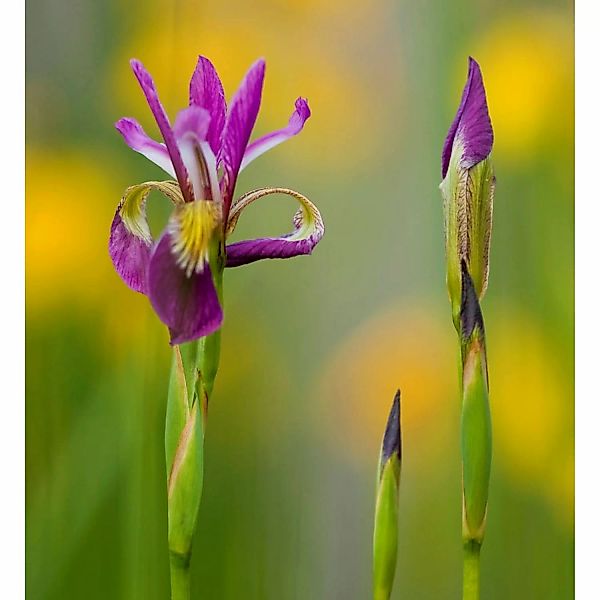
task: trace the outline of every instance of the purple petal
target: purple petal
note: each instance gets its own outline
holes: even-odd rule
[[[191,79],[189,92],[190,104],[206,109],[210,115],[210,125],[208,130],[207,139],[215,156],[218,156],[221,148],[221,139],[226,117],[226,105],[223,86],[213,65],[206,57],[199,56],[197,65]]]
[[[278,237],[262,238],[232,243],[226,247],[227,267],[233,267],[268,258],[288,258],[311,253],[316,244],[322,239],[324,232],[324,224],[317,207],[304,196],[292,190],[285,188],[264,188],[247,193],[236,202],[231,211],[229,218],[226,235],[230,235],[234,230],[241,214],[247,206],[259,199],[272,194],[282,194],[292,196],[300,203],[301,207],[295,214],[293,219],[294,229],[292,233]]]
[[[147,294],[147,272],[152,245],[151,240],[134,234],[126,227],[120,215],[121,204],[114,217],[111,227],[109,243],[109,253],[116,271],[127,285],[136,292]]]
[[[252,142],[247,148],[244,155],[240,170],[245,168],[247,164],[256,158],[279,144],[296,135],[302,130],[305,122],[312,115],[306,99],[299,97],[295,103],[295,109],[290,118],[287,126],[283,128],[270,133]]]
[[[153,80],[140,61],[133,59],[130,62],[132,69],[140,85],[156,121],[163,138],[183,194],[186,201],[193,201],[193,196],[188,181],[188,174],[177,146],[174,134],[172,130],[167,116],[160,102]]]
[[[227,267],[236,267],[263,259],[291,258],[297,256],[310,254],[315,246],[320,241],[320,237],[314,236],[310,236],[309,238],[297,240],[288,240],[284,237],[278,238],[263,238],[238,242],[231,244],[227,246]]]
[[[167,172],[170,176],[175,177],[175,172],[168,152],[165,145],[158,142],[149,137],[138,122],[132,118],[121,118],[115,125],[116,128],[123,137],[125,142],[130,148],[143,155]]]
[[[463,154],[461,158],[461,167],[470,168],[485,158],[490,154],[493,143],[493,131],[488,110],[484,85],[480,68],[478,64],[473,58],[469,57],[469,66],[468,77],[457,113],[451,125],[444,143],[442,154],[442,179],[446,176],[455,139],[463,145]]]
[[[196,105],[192,105],[178,113],[173,129],[182,158],[188,172],[193,189],[195,198],[205,200],[220,199],[220,193],[218,183],[216,160],[210,146],[207,141],[207,135],[211,119],[208,111]]]
[[[261,59],[253,64],[247,73],[232,101],[223,132],[223,144],[221,154],[224,169],[224,173],[221,188],[225,205],[225,215],[229,210],[238,174],[249,139],[257,117],[260,106],[265,69],[265,61]]]
[[[150,261],[148,272],[148,294],[153,307],[159,317],[170,329],[172,345],[179,344],[211,334],[221,326],[223,315],[208,263],[201,273],[192,273],[189,278],[177,264],[175,255],[172,251],[172,240],[170,234],[165,233],[158,243]]]

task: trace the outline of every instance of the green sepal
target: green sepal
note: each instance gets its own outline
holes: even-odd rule
[[[461,261],[465,260],[472,278],[478,299],[483,297],[487,287],[489,268],[489,250],[491,237],[495,180],[492,163],[489,157],[467,170],[459,164],[464,150],[459,143],[455,143],[453,149],[447,174],[440,187],[444,203],[447,286],[452,308],[453,321],[458,332],[461,300]]]
[[[181,433],[173,461],[173,465],[169,475],[168,486],[168,527],[169,547],[170,551],[185,559],[191,553],[191,545],[202,494],[203,474],[203,417],[199,401],[195,402],[190,412],[189,417]]]
[[[393,454],[381,468],[376,501],[373,543],[373,600],[387,600],[391,595],[396,567],[398,538],[398,497],[400,473],[400,461],[397,455]]]
[[[481,543],[484,535],[487,508],[492,452],[492,440],[491,419],[488,394],[487,372],[484,341],[480,335],[480,330],[476,329],[473,333],[472,340],[464,354],[462,415],[461,420],[461,440],[463,463],[463,537],[465,541],[473,540]]]

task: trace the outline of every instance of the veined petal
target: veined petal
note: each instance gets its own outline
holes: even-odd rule
[[[221,139],[226,117],[226,103],[222,84],[212,63],[205,57],[199,56],[197,65],[191,79],[189,93],[190,104],[206,109],[210,115],[210,122],[207,135],[207,139],[214,155],[218,157],[221,147]]]
[[[140,85],[156,121],[163,138],[184,197],[188,201],[194,200],[188,180],[188,174],[177,145],[169,120],[163,107],[159,100],[157,90],[151,77],[140,61],[133,59],[130,62],[132,69]]]
[[[194,192],[194,197],[198,200],[211,200],[220,201],[220,191],[218,182],[216,160],[211,148],[207,141],[207,135],[210,127],[211,117],[206,109],[193,105],[179,112],[175,121],[173,130],[184,163],[187,169]]]
[[[156,141],[149,137],[138,122],[132,118],[121,118],[115,125],[116,128],[123,137],[126,144],[135,151],[140,153],[165,171],[172,177],[176,177],[174,168],[165,145]]]
[[[221,158],[224,170],[221,188],[227,215],[230,206],[238,174],[248,142],[260,108],[265,69],[265,61],[261,59],[253,64],[244,78],[232,101],[223,132],[223,143],[221,153]]]
[[[479,65],[473,58],[469,57],[469,66],[468,77],[458,110],[449,130],[443,146],[442,157],[442,179],[446,176],[454,143],[461,143],[462,149],[461,167],[470,168],[485,158],[490,154],[493,143],[493,131],[489,115],[482,75]]]
[[[189,276],[177,263],[178,258],[173,249],[173,242],[171,234],[167,232],[160,239],[150,260],[148,271],[148,294],[153,307],[160,319],[169,327],[172,345],[184,343],[211,334],[219,328],[223,319],[223,315],[208,262],[200,272],[194,272]]]
[[[172,200],[174,204],[183,204],[183,199],[178,184],[174,181],[150,182],[129,187],[120,202],[112,222],[109,243],[109,253],[116,271],[127,285],[134,290],[147,295],[147,272],[153,241],[146,217],[145,209],[146,201],[150,191],[155,190],[159,191]]]
[[[251,143],[246,149],[241,165],[240,170],[244,169],[248,164],[256,158],[279,144],[296,135],[302,130],[307,119],[311,116],[311,112],[308,103],[305,99],[300,97],[295,101],[295,109],[290,118],[287,126],[283,128],[265,135]]]
[[[294,216],[294,232],[278,237],[262,238],[232,243],[226,247],[227,260],[226,267],[232,267],[239,266],[259,260],[270,258],[288,258],[300,255],[310,254],[324,234],[324,224],[321,216],[316,206],[305,197],[295,191],[284,188],[265,188],[250,192],[242,197],[233,207],[230,213],[227,231],[227,236],[233,231],[243,209],[256,200],[271,194],[287,194],[298,200],[301,206]]]

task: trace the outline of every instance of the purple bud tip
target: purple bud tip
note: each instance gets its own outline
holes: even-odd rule
[[[401,395],[400,390],[397,390],[392,405],[382,443],[381,462],[381,466],[385,465],[395,452],[400,460],[401,458],[401,434],[400,411],[400,399]]]
[[[476,291],[465,260],[461,260],[462,278],[462,291],[460,315],[461,328],[461,332],[463,340],[468,340],[471,336],[476,328],[483,334],[484,332],[484,325],[482,313]]]
[[[442,178],[446,177],[455,140],[462,144],[463,152],[460,163],[462,168],[470,168],[483,160],[490,154],[493,143],[493,131],[488,109],[482,74],[479,65],[473,58],[469,56],[469,64],[468,75],[458,110],[445,139],[442,152]]]

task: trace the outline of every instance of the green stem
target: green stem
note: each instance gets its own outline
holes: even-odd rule
[[[171,551],[170,556],[171,590],[171,600],[189,600],[190,596],[190,571],[189,566],[190,562],[189,557],[183,557]]]
[[[480,594],[480,551],[481,545],[477,542],[472,540],[465,543],[464,548],[463,577],[463,600],[479,600]]]

